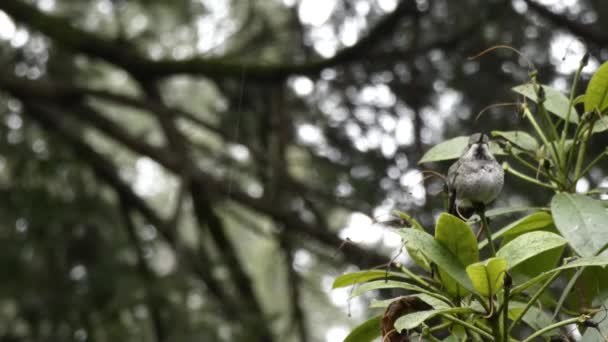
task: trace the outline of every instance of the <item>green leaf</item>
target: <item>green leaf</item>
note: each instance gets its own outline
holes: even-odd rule
[[[511,269],[524,261],[529,259],[545,251],[562,246],[566,244],[566,240],[557,234],[541,231],[534,231],[517,237],[500,249],[497,253],[497,257],[504,257],[507,262],[507,269]]]
[[[577,259],[571,262],[541,274],[515,287],[512,291],[513,294],[516,294],[526,290],[526,289],[543,280],[547,278],[554,272],[573,268],[593,266],[604,266],[608,265],[608,255],[601,255],[599,256],[585,257]]]
[[[564,304],[565,307],[577,310],[580,308],[597,307],[607,299],[608,293],[606,290],[608,289],[608,269],[595,266],[585,268],[576,280],[572,291],[569,292]],[[572,274],[568,277],[571,278],[574,274],[574,272],[568,272]]]
[[[573,104],[576,105],[583,103],[584,103],[585,95],[583,94],[578,96],[573,100]]]
[[[394,324],[395,328],[398,332],[415,328],[422,324],[425,321],[429,319],[440,314],[459,313],[468,313],[474,311],[470,308],[464,307],[459,307],[455,308],[450,308],[437,310],[433,310],[419,311],[408,314],[399,318]]]
[[[548,210],[548,208],[542,207],[507,207],[505,208],[497,208],[491,209],[486,212],[486,217],[495,217],[514,214],[515,213],[531,211],[535,211]],[[478,218],[477,216],[477,220],[478,222]]]
[[[396,210],[395,209],[394,213],[398,218],[406,222],[413,228],[418,230],[425,231],[424,227],[415,219],[409,215],[403,212]]]
[[[590,342],[605,341],[605,336],[608,331],[608,321],[605,317],[606,313],[603,309],[593,317],[593,321],[599,323],[598,329],[587,329],[582,338],[581,342]],[[602,307],[608,306],[608,299],[603,303]]]
[[[535,330],[539,330],[545,327],[554,323],[553,318],[552,320],[551,315],[535,306],[531,306],[523,317],[522,320],[530,327]],[[508,315],[510,320],[515,320],[519,316],[520,316],[526,304],[521,302],[510,302]],[[549,330],[545,336],[551,336],[554,332]]]
[[[443,300],[433,296],[423,293],[421,294],[416,294],[405,296],[401,296],[394,298],[383,300],[372,299],[370,305],[371,308],[385,308],[393,302],[405,298],[414,297],[418,298],[435,309],[443,309],[451,307],[448,303]]]
[[[331,288],[335,289],[369,281],[377,279],[383,279],[387,277],[398,277],[408,279],[408,278],[405,274],[394,272],[388,272],[388,273],[384,270],[370,270],[364,271],[350,273],[342,275],[336,278]]]
[[[354,288],[349,298],[353,298],[370,291],[380,289],[394,288],[398,288],[411,291],[420,292],[426,292],[426,290],[418,286],[404,282],[389,280],[388,281],[382,280],[378,280],[362,284],[358,287]]]
[[[516,147],[520,148],[527,151],[535,152],[539,147],[537,140],[532,136],[526,132],[520,131],[492,131],[492,137],[501,137],[512,143]]]
[[[516,266],[510,270],[514,278],[518,283],[526,279],[532,278],[544,272],[554,269],[558,264],[562,256],[565,246],[565,245],[559,247],[541,252]]]
[[[429,272],[431,271],[431,264],[427,258],[421,250],[415,245],[411,243],[406,242],[405,247],[409,256],[414,262],[417,265],[426,271]]]
[[[601,255],[597,256],[579,258],[573,261],[559,267],[555,270],[562,270],[572,268],[592,266],[604,266],[608,265],[608,255]]]
[[[553,225],[553,220],[550,214],[544,211],[540,211],[524,217],[504,227],[492,235],[493,240],[503,237],[501,244],[503,245],[520,235],[531,231],[543,229]],[[483,240],[479,244],[480,249],[484,248],[487,244],[487,240]]]
[[[453,342],[466,341],[468,341],[468,335],[466,330],[463,326],[459,325],[452,325],[450,328],[451,337],[455,338],[454,339]],[[442,340],[445,342],[446,340],[447,339]]]
[[[469,265],[466,269],[466,271],[473,284],[473,285],[478,293],[484,296],[491,296],[496,293],[502,288],[506,271],[507,262],[506,262],[505,258],[499,257],[491,258],[484,261]]]
[[[533,278],[528,280],[525,282],[521,284],[514,287],[511,291],[512,295],[518,294],[524,291],[538,283],[548,278],[555,270],[553,270],[540,274]]]
[[[397,231],[399,235],[403,237],[407,242],[413,244],[425,254],[427,258],[433,262],[466,289],[472,291],[473,287],[471,282],[467,275],[464,267],[455,255],[449,250],[427,233],[412,229],[402,229]]]
[[[439,217],[436,225],[435,234],[435,239],[454,254],[463,266],[469,265],[479,260],[479,251],[477,245],[477,240],[472,230],[464,221],[457,217],[447,213],[442,213]],[[439,271],[441,279],[448,293],[457,297],[463,297],[468,292],[446,273],[440,266]]]
[[[469,136],[460,136],[442,142],[434,146],[425,153],[418,163],[419,164],[447,160],[458,159],[462,154],[468,145]],[[499,146],[495,142],[490,142],[490,151],[495,155],[503,155],[505,154]]]
[[[595,122],[593,128],[592,133],[597,133],[602,132],[608,130],[608,116],[603,116]]]
[[[421,251],[417,249],[414,245],[405,243],[405,247],[409,255],[416,264],[425,270],[429,272],[431,271],[430,263]],[[407,222],[412,228],[422,231],[426,231],[425,230],[422,225],[416,220],[409,215],[400,211],[395,211],[395,213],[398,217],[400,219]]]
[[[477,240],[472,230],[466,222],[459,218],[448,213],[442,213],[438,218],[435,231],[435,239],[452,252],[464,266],[479,261],[479,252],[477,246]]]
[[[565,120],[567,116],[569,104],[569,99],[557,89],[542,84],[542,86],[545,92],[546,99],[544,103],[545,108],[550,112]],[[537,96],[533,84],[529,83],[517,86],[511,89],[522,95],[537,103]],[[578,115],[576,108],[572,107],[570,114],[570,122],[578,123]]]
[[[590,257],[597,254],[603,248],[608,244],[608,229],[605,228],[608,221],[608,214],[600,201],[582,195],[565,193],[559,193],[552,198],[551,205],[552,214],[555,224],[561,235],[565,237],[570,245],[578,255]]]
[[[603,63],[592,77],[588,84],[585,96],[584,102],[585,112],[591,112],[597,109],[600,113],[608,107],[608,63]]]
[[[344,340],[344,342],[371,342],[375,339],[380,336],[381,328],[382,315],[378,315],[366,321],[352,330],[348,336]]]
[[[533,231],[542,230],[553,227],[553,220],[552,216],[548,213],[543,211],[531,214],[505,227],[503,236],[502,245],[504,245],[519,236],[526,233]]]
[[[451,306],[443,300],[440,299],[427,294],[417,294],[413,296],[417,297],[435,309],[443,309],[448,308]]]

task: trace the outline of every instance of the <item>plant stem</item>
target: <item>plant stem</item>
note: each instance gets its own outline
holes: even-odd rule
[[[606,188],[595,188],[583,194],[590,196],[588,195],[602,194],[606,194],[608,191],[608,189]]]
[[[490,334],[491,330],[491,328],[486,325],[480,320],[477,320],[473,323],[476,325],[481,329],[485,331],[489,334]]]
[[[575,154],[574,150],[575,151],[578,144],[581,133],[584,129],[584,123],[580,122],[577,126],[575,133],[572,140],[572,143],[570,147],[567,152],[567,160],[566,169],[569,170],[573,168],[572,164]],[[564,150],[565,148],[565,142],[564,144]]]
[[[494,315],[488,319],[491,325],[493,337],[495,341],[500,342],[502,341],[502,333],[500,328],[500,324],[498,312],[496,314],[492,314]]]
[[[524,105],[523,108],[524,116],[528,119],[543,142],[547,148],[551,148],[553,150],[554,156],[557,162],[557,165],[561,165],[560,160],[560,156],[556,147],[554,143],[550,142],[545,135],[542,129],[538,124],[534,118],[528,107]]]
[[[433,290],[433,288],[430,284],[420,277],[414,273],[410,271],[407,267],[400,267],[401,271],[411,278],[412,280],[420,285],[425,288]]]
[[[482,306],[486,312],[486,313],[490,313],[491,309],[491,307],[485,302],[483,297],[480,295],[473,292],[472,295]]]
[[[537,172],[540,170],[540,173],[548,179],[559,184],[560,185],[562,185],[560,181],[551,174],[546,172],[541,168],[538,168],[528,162],[515,153],[508,154],[522,165],[525,166],[532,171]]]
[[[451,315],[447,314],[442,314],[441,316],[448,320],[460,325],[485,337],[491,340],[494,340],[494,337],[489,333],[477,327],[472,324],[465,321],[459,319]]]
[[[582,164],[584,160],[586,150],[588,143],[592,136],[593,129],[595,122],[595,120],[593,120],[590,125],[588,131],[588,133],[583,142],[579,150],[578,156],[575,168],[574,179],[574,183],[573,181],[574,185],[576,182],[580,177],[581,172]]]
[[[507,333],[509,334],[513,329],[519,322],[534,303],[555,279],[559,276],[561,272],[557,272],[551,276],[543,285],[533,296],[526,304],[523,310],[515,319],[508,328]]]
[[[430,341],[435,342],[441,342],[441,340],[440,340],[432,335],[433,334],[430,334],[426,336]]]
[[[586,54],[581,60],[575,74],[575,77],[573,81],[570,93],[568,110],[566,116],[564,127],[562,133],[560,145],[563,150],[566,137],[570,120],[571,111],[574,106],[573,102],[574,100],[575,93],[580,76],[582,70],[587,63],[588,58]]]
[[[503,334],[503,342],[508,342],[509,335],[509,331],[507,330],[508,320],[508,311],[509,303],[510,291],[512,283],[512,279],[511,281],[511,285],[510,283],[508,287],[505,283],[503,295],[503,312],[502,310],[503,320],[502,328]],[[505,277],[510,277],[510,275],[506,273]]]
[[[429,328],[429,332],[433,332],[445,329],[452,325],[454,323],[452,322],[446,322]]]
[[[536,179],[526,175],[510,167],[510,166],[507,162],[503,162],[503,169],[507,172],[521,179],[534,184],[547,188],[554,190],[556,189],[554,186],[537,180]]]
[[[543,334],[552,330],[560,328],[560,327],[575,323],[579,324],[585,321],[588,317],[587,315],[583,315],[578,317],[572,318],[555,323],[537,331],[522,341],[523,342],[531,342],[537,337],[542,335]]]
[[[552,134],[552,140],[558,140],[559,138],[555,125],[551,119],[544,105],[545,98],[542,102],[540,96],[540,87],[542,87],[542,85],[540,85],[536,82],[536,78],[534,76],[533,80],[535,88],[535,91],[537,95],[537,104],[540,112],[543,117],[551,129],[550,133]]]
[[[484,208],[478,212],[481,220],[482,229],[483,229],[486,236],[487,241],[490,248],[491,253],[492,257],[496,257],[496,252],[495,247],[492,240],[492,233],[490,230],[489,224],[487,218],[485,214],[485,208]]]
[[[603,151],[605,152],[600,153],[594,160],[587,165],[585,169],[581,172],[580,176],[582,177],[588,173],[599,161],[608,155],[607,151]],[[579,179],[575,179],[575,181],[577,180]]]
[[[576,283],[576,282],[581,275],[585,268],[586,267],[581,267],[581,268],[577,270],[564,289],[563,288],[562,294],[557,303],[556,306],[555,310],[553,314],[552,319],[554,319],[557,317],[562,306],[570,292]]]

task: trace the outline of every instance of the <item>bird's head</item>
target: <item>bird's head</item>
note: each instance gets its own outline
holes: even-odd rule
[[[480,133],[475,133],[470,136],[466,150],[464,152],[463,156],[468,158],[475,159],[489,160],[494,158],[490,150],[489,145],[490,139],[486,134]]]

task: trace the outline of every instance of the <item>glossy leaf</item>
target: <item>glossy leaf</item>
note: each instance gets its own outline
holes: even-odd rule
[[[544,273],[540,274],[533,278],[526,281],[525,282],[514,287],[511,292],[513,295],[518,294],[539,283],[548,278],[553,272],[554,271],[549,271]]]
[[[479,261],[479,254],[476,237],[472,230],[464,221],[457,217],[447,213],[444,213],[439,216],[436,226],[435,233],[435,239],[454,254],[463,266],[466,266]],[[441,279],[445,287],[447,292],[453,296],[462,297],[468,292],[453,279],[439,266],[439,271]]]
[[[356,297],[366,292],[374,290],[392,288],[398,288],[418,292],[424,292],[425,290],[418,286],[404,282],[389,280],[388,281],[382,280],[370,281],[372,282],[365,283],[353,289],[350,298]]]
[[[446,140],[434,146],[425,153],[418,163],[419,164],[447,160],[458,159],[462,154],[468,144],[469,136],[461,136]],[[503,155],[504,153],[498,145],[492,142],[490,142],[490,151],[495,155]]]
[[[395,209],[394,213],[399,219],[404,221],[408,224],[413,228],[418,230],[425,231],[424,227],[415,219],[409,215],[403,212],[396,210]]]
[[[461,219],[448,213],[442,213],[438,218],[435,231],[435,239],[457,256],[458,260],[465,266],[478,261],[479,257],[479,252],[477,246],[477,240],[470,226]]]
[[[570,245],[579,255],[588,257],[595,255],[608,244],[608,229],[605,228],[608,221],[608,214],[600,201],[591,198],[583,195],[564,193],[559,193],[553,197],[551,204],[552,214],[555,224],[561,235],[565,237]]]
[[[492,136],[497,137],[501,137],[512,143],[516,147],[520,148],[527,151],[535,152],[539,147],[537,140],[532,136],[526,132],[520,131],[492,131]]]
[[[608,130],[608,116],[603,116],[595,122],[593,128],[592,132],[595,133],[603,132],[607,130]]]
[[[515,287],[512,292],[514,294],[519,293],[549,277],[553,272],[569,269],[581,267],[592,266],[600,266],[605,267],[608,263],[608,255],[601,255],[599,256],[585,257],[577,259],[573,261],[561,266],[554,269],[541,274]]]
[[[585,96],[584,103],[585,111],[589,112],[597,110],[601,113],[605,109],[608,107],[608,63],[603,63],[592,77],[588,84]]]
[[[395,328],[398,332],[415,328],[422,324],[423,322],[436,316],[440,314],[459,313],[465,313],[472,312],[472,309],[465,307],[457,307],[455,308],[451,308],[436,310],[430,310],[414,312],[401,317],[395,322]]]
[[[453,339],[454,342],[464,341],[468,341],[468,336],[467,331],[463,326],[459,325],[452,325],[450,328],[451,337],[455,338]],[[444,341],[446,341],[445,338]]]
[[[381,326],[382,316],[378,315],[366,321],[352,330],[348,336],[344,340],[344,342],[371,342],[380,336],[381,331],[380,326]]]
[[[551,270],[557,266],[563,254],[566,245],[562,245],[562,246],[548,250],[542,252],[522,262],[518,265],[510,269],[515,279],[523,280],[518,276],[523,276],[527,279],[530,279],[544,272]]]
[[[553,220],[550,214],[544,211],[540,211],[531,214],[507,225],[492,235],[493,239],[497,239],[503,237],[501,244],[503,245],[520,235],[527,232],[547,228],[553,224]],[[479,241],[479,249],[484,248],[487,244],[487,240]]]
[[[568,293],[563,305],[567,308],[576,310],[580,308],[598,307],[607,296],[606,289],[608,289],[608,269],[596,266],[591,266],[582,270],[575,282],[573,289]],[[574,271],[567,272],[569,279],[576,273]]]
[[[504,228],[503,239],[502,244],[504,245],[520,235],[533,231],[545,229],[553,226],[553,219],[551,215],[547,212],[541,211],[542,212],[537,212],[522,218],[512,223]]]
[[[569,99],[557,89],[542,84],[542,86],[545,92],[545,100],[544,105],[547,110],[548,111],[565,120],[567,116],[569,104]],[[537,97],[534,85],[529,83],[517,86],[511,89],[512,90],[537,103]],[[578,115],[576,108],[572,107],[570,114],[570,122],[578,123]]]
[[[417,265],[425,270],[429,272],[431,271],[430,263],[421,251],[417,249],[414,245],[405,243],[405,247],[408,254]],[[421,231],[425,231],[424,227],[415,219],[409,215],[400,211],[395,211],[395,213],[399,219],[404,221],[408,224],[413,228]]]
[[[548,208],[542,207],[508,207],[504,208],[495,208],[487,210],[486,215],[488,217],[495,217],[515,214],[516,213],[535,211],[548,210]],[[476,221],[478,221],[478,217],[476,216],[477,217]]]
[[[470,291],[474,289],[466,273],[465,268],[455,255],[449,250],[427,233],[412,229],[402,229],[397,232],[408,242],[413,244],[424,253],[427,258],[433,262],[466,289]]]
[[[528,310],[524,315],[522,319],[528,326],[535,330],[539,330],[545,327],[554,323],[553,319],[552,319],[550,314],[544,311],[536,306],[530,306]],[[508,313],[509,319],[513,320],[520,316],[526,304],[521,302],[511,302],[509,306],[509,311]],[[554,334],[553,330],[542,336],[550,336]]]
[[[579,258],[573,261],[559,267],[555,270],[562,270],[572,268],[591,266],[600,266],[604,267],[604,266],[608,265],[608,255],[601,255],[597,256]]]
[[[405,274],[401,273],[393,272],[388,272],[388,273],[384,270],[370,270],[366,271],[362,271],[345,274],[340,276],[335,279],[332,288],[335,289],[369,281],[377,279],[383,279],[387,277],[398,277],[406,279],[408,278]]]
[[[431,270],[431,263],[421,250],[415,245],[410,243],[405,242],[405,246],[406,250],[409,256],[414,262],[417,265],[429,273]]]
[[[581,342],[589,342],[606,341],[605,337],[608,331],[608,320],[605,318],[606,314],[605,310],[602,310],[596,314],[592,319],[595,322],[599,323],[598,329],[587,329],[582,338]],[[608,307],[608,300],[605,300],[602,307]]]
[[[447,302],[443,300],[425,293],[415,294],[406,296],[402,296],[385,300],[372,299],[370,305],[371,308],[385,308],[389,305],[394,301],[399,300],[406,297],[416,297],[418,298],[435,309],[443,309],[451,307]]]
[[[484,261],[469,265],[466,269],[466,271],[473,284],[473,285],[478,293],[484,296],[491,296],[496,293],[502,288],[506,271],[507,262],[506,262],[505,258],[499,257],[491,258]]]
[[[507,269],[511,269],[524,261],[529,259],[545,251],[562,246],[566,244],[566,240],[557,234],[541,231],[536,231],[520,235],[500,249],[497,253],[497,257],[504,257],[507,262]]]

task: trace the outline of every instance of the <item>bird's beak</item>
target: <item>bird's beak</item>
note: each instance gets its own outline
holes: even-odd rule
[[[484,135],[482,134],[480,134],[479,139],[477,143],[478,144],[482,144]]]

